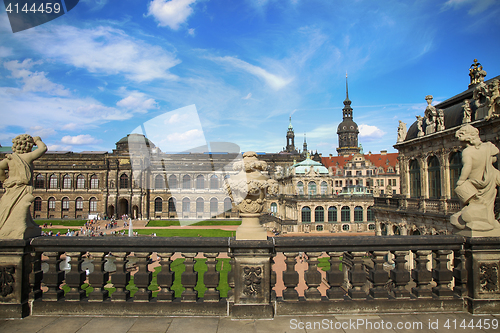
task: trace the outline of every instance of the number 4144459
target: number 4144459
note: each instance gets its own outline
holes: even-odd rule
[[[15,4],[9,3],[6,9],[7,13],[18,13],[22,12],[27,13],[31,12],[32,13],[44,13],[49,14],[53,13],[57,14],[61,11],[61,7],[60,3],[42,3],[38,7],[34,3],[30,8],[26,2],[23,7],[22,4],[16,3]]]

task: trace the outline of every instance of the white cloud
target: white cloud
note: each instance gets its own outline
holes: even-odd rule
[[[470,9],[468,13],[472,15],[474,15],[482,12],[492,5],[495,4],[495,0],[449,0],[443,5],[443,9],[445,10],[451,7],[455,9],[457,9],[465,5],[471,5],[472,8]]]
[[[166,137],[170,142],[177,143],[182,143],[186,142],[197,141],[201,139],[205,139],[202,131],[198,129],[193,129],[182,133],[176,133],[170,134]]]
[[[28,133],[32,136],[40,136],[42,139],[49,136],[56,134],[56,132],[54,129],[50,128],[46,128],[42,126],[32,126],[31,128],[30,126]]]
[[[71,131],[76,129],[79,125],[76,123],[69,123],[67,124],[66,124],[62,126],[62,130],[67,130]]]
[[[11,56],[13,53],[11,48],[8,48],[4,46],[0,46],[0,58],[3,58]]]
[[[16,60],[5,62],[4,67],[10,71],[13,78],[20,79],[23,83],[23,92],[44,92],[58,96],[68,96],[70,93],[62,85],[56,84],[47,79],[45,72],[33,72],[29,70],[35,65],[41,64],[41,61],[34,62],[30,59],[25,59],[21,64]]]
[[[194,28],[190,28],[189,30],[188,28],[188,33],[189,35],[194,37],[195,35],[195,30]]]
[[[291,78],[285,78],[272,74],[268,72],[264,69],[254,65],[253,65],[234,57],[226,56],[224,57],[208,57],[209,60],[225,63],[230,65],[236,68],[241,69],[259,78],[264,80],[269,86],[275,90],[280,90],[294,80]]]
[[[66,136],[62,137],[61,142],[61,143],[66,144],[75,145],[94,144],[99,142],[101,141],[96,139],[91,136],[92,135],[86,134],[81,134],[83,135],[73,136]]]
[[[197,1],[195,0],[173,0],[169,1],[165,0],[154,0],[149,3],[148,8],[148,12],[147,16],[153,16],[158,23],[158,26],[164,27],[167,26],[174,30],[179,29],[180,25],[186,22],[188,18],[193,12],[191,5]]]
[[[72,146],[65,146],[56,144],[52,144],[47,146],[49,152],[50,151],[72,151]],[[43,138],[42,139],[43,141]]]
[[[50,25],[43,30],[21,36],[26,43],[45,57],[52,58],[69,65],[85,69],[92,73],[105,74],[120,74],[132,80],[140,82],[158,79],[176,80],[177,76],[170,74],[168,70],[181,62],[173,54],[164,50],[158,46],[148,44],[140,40],[135,39],[121,30],[102,26],[90,29],[81,29],[70,26],[58,26]]]
[[[370,125],[362,124],[360,125],[359,126],[359,136],[365,138],[379,138],[383,137],[386,133],[377,127]]]
[[[148,99],[145,94],[137,91],[132,91],[130,95],[119,101],[115,104],[119,107],[122,107],[129,110],[133,110],[136,112],[144,113],[148,111],[146,110],[157,108],[157,104],[155,100],[151,98]]]
[[[249,94],[244,97],[241,99],[247,100],[251,98],[252,96],[252,94],[251,93],[247,93]]]

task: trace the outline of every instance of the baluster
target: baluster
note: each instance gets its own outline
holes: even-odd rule
[[[66,255],[70,257],[71,271],[66,273],[66,278],[65,276],[66,284],[70,287],[70,291],[65,295],[66,300],[71,301],[80,301],[86,297],[86,292],[80,288],[85,280],[86,276],[85,272],[83,272],[81,267],[83,262],[82,256],[86,253],[84,252],[67,252]]]
[[[103,288],[109,280],[109,272],[105,272],[104,268],[105,262],[105,257],[109,252],[92,252],[88,255],[92,257],[94,269],[92,273],[89,274],[89,283],[94,290],[89,294],[89,302],[101,302],[107,299],[109,295],[109,291]]]
[[[181,296],[181,301],[190,302],[195,302],[197,299],[197,291],[194,289],[196,286],[198,278],[198,273],[194,269],[194,258],[198,253],[182,253],[182,256],[185,257],[184,266],[185,264],[185,271],[181,275],[181,282],[185,289]]]
[[[43,272],[41,268],[41,264],[42,262],[41,258],[42,252],[31,252],[31,271],[29,277],[30,289],[29,300],[36,300],[42,297],[43,293],[41,289],[41,284],[43,277]]]
[[[271,300],[274,301],[276,300],[276,293],[274,289],[275,285],[276,285],[277,277],[276,273],[273,268],[275,264],[275,261],[276,253],[274,253],[271,258],[271,266],[270,264],[271,269],[270,284],[271,296]]]
[[[216,269],[217,261],[216,259],[219,253],[204,253],[204,255],[207,259],[206,264],[207,266],[207,270],[204,274],[204,284],[207,289],[204,295],[204,301],[213,302],[218,302],[220,299],[220,292],[216,289],[218,286],[220,278],[220,273]]]
[[[453,274],[455,278],[455,285],[453,290],[457,295],[462,296],[467,296],[468,292],[467,291],[467,273],[466,266],[465,251],[462,247],[462,249],[454,251],[454,265]]]
[[[308,266],[308,270],[304,272],[305,281],[308,288],[304,294],[306,300],[321,300],[321,295],[318,289],[321,283],[321,273],[317,270],[318,261],[318,257],[323,253],[319,252],[307,252],[308,260],[307,258]]]
[[[413,287],[412,290],[413,294],[420,298],[432,297],[432,291],[427,287],[430,283],[432,278],[432,273],[427,269],[428,255],[432,252],[429,250],[416,250],[418,251],[413,251],[415,255],[415,260],[417,263],[416,268],[412,270],[412,277],[416,284],[416,287]]]
[[[346,251],[343,254],[343,258],[342,263],[343,267],[344,279],[344,286],[346,290],[348,290],[352,287],[349,281],[349,272],[350,270],[353,266],[353,257],[351,253]]]
[[[394,293],[395,298],[410,298],[410,292],[405,288],[410,280],[410,273],[405,267],[406,261],[406,255],[408,255],[409,251],[390,251],[394,256],[395,268],[390,271],[390,276],[395,286]]]
[[[327,252],[330,257],[329,261],[330,265],[330,270],[326,272],[327,280],[330,286],[330,287],[327,291],[327,297],[330,299],[343,299],[345,295],[345,291],[341,288],[344,282],[344,272],[340,271],[340,267],[342,252]]]
[[[48,288],[48,291],[43,294],[43,300],[50,301],[57,301],[61,299],[65,292],[61,289],[59,287],[64,279],[64,272],[60,268],[60,264],[62,261],[61,256],[64,252],[47,252],[43,254],[48,257],[47,264],[48,262],[49,268],[47,273],[43,274],[43,281]]]
[[[161,265],[161,270],[157,276],[157,282],[160,288],[160,290],[157,296],[157,301],[172,301],[175,297],[175,292],[170,289],[174,281],[175,276],[175,272],[171,271],[170,266],[172,262],[170,259],[173,254],[171,251],[166,253],[158,253],[158,255],[161,259],[160,263]]]
[[[234,301],[235,280],[234,274],[235,268],[235,261],[234,256],[231,252],[227,254],[231,257],[229,264],[230,262],[230,266],[231,270],[228,273],[228,284],[230,288],[228,292],[228,293],[227,297],[229,301]]]
[[[453,292],[448,285],[453,278],[453,272],[447,268],[449,260],[448,255],[453,252],[450,250],[436,250],[432,252],[436,255],[436,268],[432,269],[432,274],[433,278],[437,285],[437,286],[431,289],[438,297],[448,297],[453,296]]]
[[[116,272],[111,276],[111,280],[116,290],[112,295],[112,301],[121,302],[127,301],[130,297],[130,291],[126,289],[127,285],[129,284],[130,278],[130,272],[127,271],[126,267],[127,261],[128,263],[127,257],[131,252],[118,252],[112,254],[115,258]]]
[[[369,291],[369,294],[374,298],[388,298],[389,295],[387,289],[385,288],[388,281],[388,273],[384,269],[383,265],[385,261],[384,256],[388,253],[385,251],[370,251],[372,261],[374,266],[369,272],[369,280],[372,282],[373,286]]]
[[[135,294],[133,300],[136,302],[149,302],[152,297],[152,291],[148,289],[152,279],[152,272],[148,271],[148,266],[152,252],[135,252],[134,255],[138,259],[137,264],[139,270],[134,275],[134,282],[138,290]]]
[[[295,289],[299,282],[299,275],[295,268],[296,262],[296,258],[299,252],[287,252],[282,254],[286,255],[285,256],[286,271],[283,272],[283,281],[286,288],[283,292],[283,299],[291,301],[298,301],[298,293]]]
[[[349,296],[353,299],[366,299],[366,293],[363,288],[367,280],[367,275],[364,269],[363,257],[365,254],[365,252],[350,252],[353,258],[353,265],[348,274],[349,280],[352,286],[348,291]]]

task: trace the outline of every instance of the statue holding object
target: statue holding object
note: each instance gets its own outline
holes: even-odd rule
[[[33,161],[43,155],[47,150],[46,146],[39,137],[32,137],[26,134],[22,134],[13,139],[12,154],[8,154],[6,158],[0,162],[0,180],[6,190],[0,201],[0,239],[26,239],[41,235],[41,228],[34,222],[30,213],[30,207],[35,198],[33,196]],[[35,144],[39,149],[31,151]]]

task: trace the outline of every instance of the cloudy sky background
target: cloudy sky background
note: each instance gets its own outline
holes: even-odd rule
[[[349,74],[349,95],[360,132],[359,140],[365,152],[394,151],[398,120],[411,124],[417,114],[423,115],[426,95],[432,94],[436,103],[467,89],[469,81],[468,68],[476,57],[491,78],[500,74],[500,2],[493,0],[341,1],[337,0],[173,0],[135,1],[84,0],[62,17],[37,27],[13,34],[3,5],[0,14],[0,145],[10,146],[13,136],[24,133],[41,136],[51,150],[112,150],[119,139],[152,123],[164,151],[180,151],[198,146],[200,142],[227,141],[239,145],[242,151],[279,152],[286,144],[285,136],[290,115],[296,136],[296,146],[301,148],[306,133],[309,150],[336,155],[338,125],[342,120],[342,109],[345,96],[345,73]],[[186,107],[189,113],[174,111]]]

